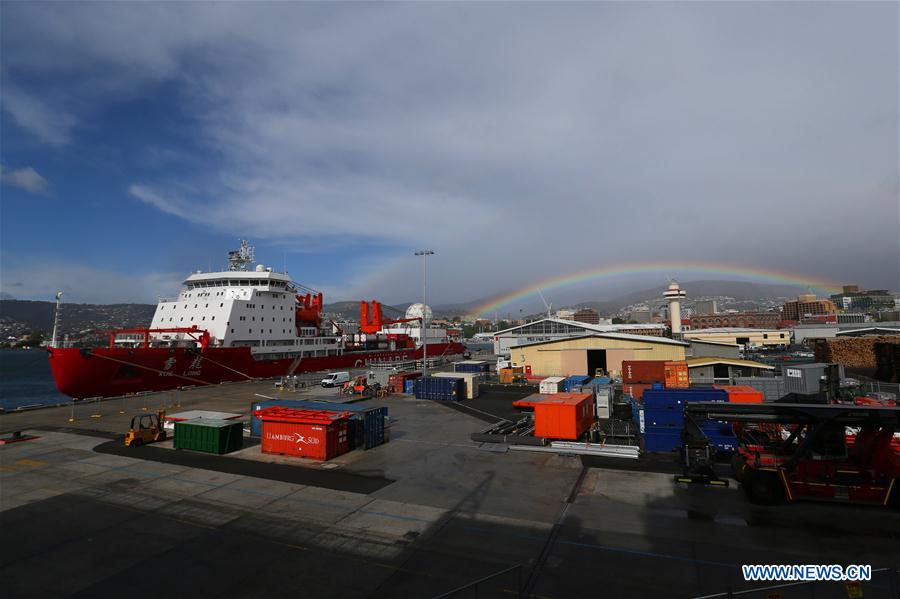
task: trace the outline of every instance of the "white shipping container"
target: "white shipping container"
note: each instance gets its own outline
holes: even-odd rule
[[[541,394],[553,394],[561,391],[561,384],[565,379],[565,377],[560,377],[557,376],[553,377],[549,377],[541,381],[539,385],[539,390]]]
[[[456,372],[441,372],[429,375],[434,377],[447,378],[464,379],[466,390],[466,399],[476,399],[479,395],[479,389],[480,373]]]

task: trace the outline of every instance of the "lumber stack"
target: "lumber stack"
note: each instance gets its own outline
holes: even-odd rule
[[[875,349],[875,344],[900,345],[900,336],[866,336],[864,337],[842,337],[816,340],[814,349],[816,362],[838,363],[850,368],[873,369],[877,368]],[[886,350],[882,349],[880,351],[886,354]]]

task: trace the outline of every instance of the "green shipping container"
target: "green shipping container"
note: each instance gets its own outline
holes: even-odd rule
[[[186,449],[217,454],[225,454],[241,449],[243,442],[243,421],[198,418],[189,420],[175,422],[174,448],[179,449]]]

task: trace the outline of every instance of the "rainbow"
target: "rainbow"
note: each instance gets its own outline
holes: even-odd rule
[[[644,262],[621,264],[587,269],[565,274],[548,277],[494,298],[476,307],[470,312],[470,316],[479,316],[497,311],[512,303],[537,294],[539,290],[548,290],[578,283],[624,275],[659,272],[672,273],[694,273],[735,276],[736,275],[756,279],[818,289],[831,293],[841,292],[841,286],[836,282],[816,277],[772,269],[717,262],[687,261],[685,262]]]

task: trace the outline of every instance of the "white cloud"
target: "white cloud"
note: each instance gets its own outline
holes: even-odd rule
[[[0,165],[0,181],[19,188],[34,194],[45,194],[49,191],[50,185],[49,181],[42,176],[35,170],[31,167],[27,167],[19,169],[9,169]]]
[[[25,92],[5,80],[0,88],[0,108],[11,115],[18,125],[31,132],[42,141],[53,146],[60,146],[65,144],[70,140],[72,128],[76,125],[76,118],[60,105],[50,105],[44,100]]]
[[[89,267],[71,263],[45,263],[4,267],[0,281],[0,289],[18,299],[51,300],[57,291],[63,291],[66,301],[80,303],[156,303],[159,296],[175,296],[185,276],[174,273],[149,273],[137,276],[131,276],[108,270]]]

